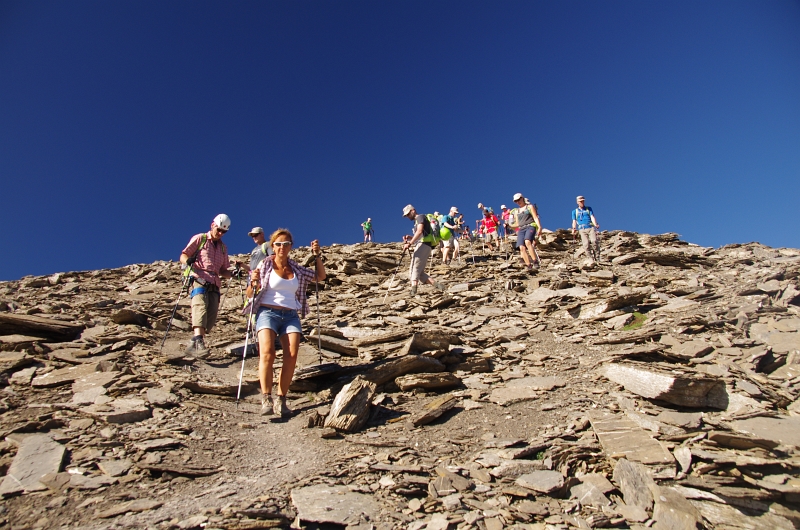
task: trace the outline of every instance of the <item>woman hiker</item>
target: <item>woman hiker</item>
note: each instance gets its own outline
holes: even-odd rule
[[[289,257],[293,242],[291,233],[285,229],[279,229],[271,234],[269,242],[275,254],[265,258],[251,274],[251,282],[247,289],[247,296],[252,298],[254,286],[257,292],[253,301],[260,355],[259,368],[259,377],[262,394],[261,415],[277,414],[283,417],[290,415],[291,411],[286,404],[286,399],[295,369],[302,335],[300,317],[305,317],[309,310],[306,293],[309,282],[325,280],[326,276],[318,240],[311,241],[311,249],[315,259],[315,270],[301,266]],[[279,377],[277,399],[273,399],[273,364],[276,356],[275,345],[276,336],[280,339],[283,352],[283,362]]]

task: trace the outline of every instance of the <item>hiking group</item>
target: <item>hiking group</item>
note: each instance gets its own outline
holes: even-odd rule
[[[437,212],[426,215],[420,214],[411,203],[403,208],[403,216],[414,222],[413,236],[404,236],[404,253],[411,250],[411,263],[409,275],[412,295],[416,295],[419,283],[430,284],[440,290],[444,290],[443,286],[425,273],[426,264],[434,248],[442,247],[442,263],[450,264],[452,258],[459,257],[459,234],[472,242],[479,237],[484,246],[492,252],[511,239],[512,235],[516,236],[515,246],[519,251],[521,259],[530,273],[540,268],[541,262],[536,247],[536,243],[543,230],[537,207],[519,192],[512,197],[515,206],[512,210],[502,204],[500,219],[496,216],[492,208],[479,203],[478,207],[482,214],[482,219],[476,221],[476,230],[472,234],[455,206],[451,208],[449,214],[442,216]],[[600,248],[597,233],[599,226],[591,208],[585,205],[584,196],[577,196],[577,208],[572,211],[572,232],[580,234],[583,250],[591,260],[592,264],[600,260]],[[449,253],[452,248],[453,256]]]
[[[204,337],[214,327],[219,313],[221,280],[248,274],[247,299],[243,313],[248,314],[247,331],[248,341],[253,328],[258,341],[259,361],[258,373],[262,399],[261,414],[285,416],[291,414],[285,399],[295,371],[302,334],[301,318],[305,318],[309,312],[307,291],[311,282],[325,281],[326,275],[318,239],[309,245],[314,258],[314,269],[303,267],[289,257],[294,243],[292,235],[287,229],[276,229],[267,240],[263,227],[254,227],[248,234],[257,246],[251,251],[249,265],[231,261],[222,238],[232,224],[227,214],[219,214],[213,219],[209,231],[194,235],[181,253],[180,260],[184,281],[178,303],[185,289],[189,293],[193,334],[185,353],[201,358],[209,354]],[[472,241],[479,236],[491,251],[516,235],[516,246],[525,265],[531,273],[541,265],[535,243],[543,230],[537,208],[519,192],[512,197],[517,208],[509,209],[501,205],[501,218],[497,217],[491,208],[478,204],[483,216],[473,234],[456,206],[452,206],[447,215],[419,213],[411,203],[403,208],[403,215],[414,223],[412,234],[404,236],[403,255],[410,252],[411,260],[409,274],[411,296],[416,296],[420,283],[432,285],[436,290],[445,291],[445,285],[426,274],[426,265],[435,248],[441,247],[443,263],[450,264],[453,259],[460,259],[459,237]],[[597,233],[599,226],[591,207],[586,206],[584,196],[577,196],[577,209],[572,211],[572,232],[580,234],[583,250],[593,262],[599,261],[600,249]],[[273,367],[276,355],[276,339],[284,352],[277,387],[277,399],[273,397]],[[365,242],[372,240],[372,221],[370,217],[362,226]],[[242,369],[247,351],[245,346]]]
[[[308,314],[307,290],[310,283],[325,280],[326,276],[318,240],[311,241],[311,250],[315,258],[314,269],[306,268],[289,258],[293,243],[292,234],[286,229],[275,230],[267,241],[262,227],[255,227],[248,233],[257,245],[251,253],[247,291],[248,302],[242,312],[252,315],[253,319],[248,319],[248,338],[253,325],[259,348],[259,379],[262,396],[261,415],[275,414],[285,417],[291,413],[286,403],[286,397],[295,370],[302,334],[300,318]],[[221,214],[215,217],[208,232],[194,235],[181,253],[180,264],[185,271],[191,304],[193,335],[186,353],[203,358],[209,351],[203,339],[216,323],[220,305],[221,278],[230,278],[235,274],[241,274],[242,265],[235,261],[233,269],[222,237],[230,228],[231,221],[227,215]],[[275,342],[278,338],[284,353],[278,382],[277,399],[273,398],[273,366],[276,355]]]

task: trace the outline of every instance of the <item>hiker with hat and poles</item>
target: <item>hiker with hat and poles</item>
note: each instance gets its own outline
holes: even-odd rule
[[[536,240],[541,223],[539,218],[537,209],[520,193],[516,193],[513,197],[513,201],[517,205],[516,214],[512,220],[511,227],[517,229],[517,239],[516,246],[519,248],[521,256],[529,272],[540,267],[538,255],[535,249]]]
[[[203,339],[207,332],[211,330],[216,322],[219,310],[221,278],[231,278],[230,262],[225,244],[221,240],[223,235],[230,229],[231,219],[225,214],[219,214],[212,220],[210,231],[193,236],[180,255],[181,268],[189,273],[190,281],[198,285],[190,291],[193,334],[192,339],[185,353],[192,355],[204,356],[209,352]]]
[[[488,246],[490,252],[494,252],[493,241],[500,243],[497,230],[498,230],[499,221],[496,215],[491,210],[491,208],[486,208],[483,212],[483,218],[480,223],[480,232],[482,232],[486,246]]]
[[[459,214],[457,207],[453,206],[447,215],[443,216],[441,224],[440,235],[442,235],[442,249],[443,263],[448,266],[452,259],[457,257],[460,259],[459,253],[458,232],[459,226],[456,218]],[[450,254],[452,250],[452,257]]]
[[[326,275],[318,240],[311,241],[311,250],[315,258],[315,270],[301,266],[289,257],[293,242],[292,234],[286,229],[278,229],[270,235],[269,243],[275,254],[265,258],[250,274],[250,284],[247,289],[247,296],[252,300],[242,313],[249,314],[252,309],[256,317],[256,332],[259,344],[259,378],[262,395],[261,415],[275,414],[284,417],[292,414],[285,401],[296,366],[302,334],[301,320],[309,313],[307,290],[310,282],[325,281]],[[283,362],[279,376],[277,400],[273,399],[273,366],[276,355],[275,338],[280,340],[283,353]]]
[[[250,255],[249,270],[253,272],[257,267],[266,257],[274,254],[272,249],[265,239],[264,231],[262,227],[255,227],[247,234],[253,239],[257,246],[251,251]]]
[[[573,237],[577,230],[580,235],[583,250],[593,263],[600,261],[600,246],[597,234],[599,227],[591,207],[585,205],[585,198],[579,195],[576,199],[578,207],[572,211],[572,229]]]
[[[412,246],[416,245],[412,254],[410,270],[411,296],[416,296],[419,282],[430,284],[440,291],[444,291],[444,285],[434,280],[425,273],[425,268],[432,251],[438,244],[439,239],[433,232],[432,224],[424,214],[418,214],[413,205],[409,204],[403,208],[403,216],[414,222],[414,234],[410,237],[404,235],[403,253],[407,252]]]
[[[372,242],[372,239],[374,232],[372,229],[372,222],[370,217],[365,222],[361,224],[362,229],[364,233],[364,242]]]

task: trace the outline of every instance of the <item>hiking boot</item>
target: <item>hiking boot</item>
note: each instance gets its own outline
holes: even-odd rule
[[[275,404],[273,398],[271,394],[262,394],[262,404],[261,408],[260,415],[265,416],[273,414]]]
[[[286,396],[278,396],[278,400],[275,400],[273,410],[275,414],[284,417],[288,416],[292,414],[292,412],[289,408],[286,403]]]
[[[190,342],[185,351],[186,354],[192,355],[198,357],[203,357],[209,353],[209,351],[205,344],[202,336],[198,335],[193,337]]]
[[[417,292],[417,286],[415,285],[413,286],[412,286],[410,290],[410,294],[411,296],[415,296]]]
[[[537,261],[533,263],[532,267],[537,270],[540,269],[540,264],[538,260]]]
[[[445,286],[440,282],[436,281],[435,283],[434,281],[433,287],[438,290],[444,292],[445,290]]]

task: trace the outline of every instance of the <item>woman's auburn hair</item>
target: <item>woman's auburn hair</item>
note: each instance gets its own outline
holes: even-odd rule
[[[283,228],[279,228],[273,232],[270,236],[269,242],[271,247],[279,236],[288,236],[289,241],[293,243],[293,238],[291,232],[287,229]]]

